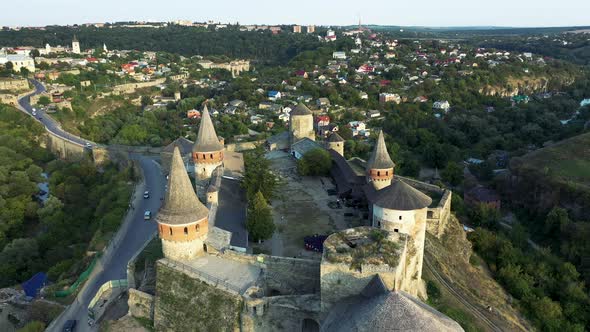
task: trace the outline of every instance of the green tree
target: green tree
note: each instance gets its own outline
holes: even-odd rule
[[[142,108],[144,108],[149,105],[153,104],[151,97],[146,95],[143,95],[140,100]]]
[[[310,151],[305,154],[297,163],[297,167],[299,174],[306,176],[324,176],[329,174],[332,162],[329,152],[324,149],[318,148]]]
[[[9,61],[5,63],[5,69],[10,72],[14,70],[14,64],[10,61]]]
[[[45,106],[49,105],[51,102],[50,98],[47,96],[41,96],[38,101],[38,104]]]
[[[245,155],[245,171],[241,186],[245,189],[248,200],[253,199],[257,192],[261,192],[266,199],[271,200],[276,197],[276,191],[280,183],[279,179],[272,172],[270,168],[270,161],[265,158],[265,153],[263,148],[260,146]]]
[[[556,206],[547,214],[544,225],[544,230],[545,234],[553,238],[559,238],[560,230],[565,228],[571,222],[569,218],[567,210]]]
[[[454,162],[449,162],[441,173],[442,178],[449,183],[454,186],[458,185],[462,182],[463,178],[463,170],[458,163]]]
[[[27,77],[28,77],[30,73],[29,69],[25,67],[21,67],[20,70],[20,74],[21,76],[26,78]]]
[[[275,226],[272,217],[271,211],[262,193],[259,190],[249,202],[248,207],[248,214],[246,224],[250,236],[254,241],[258,241],[270,238],[274,232]]]

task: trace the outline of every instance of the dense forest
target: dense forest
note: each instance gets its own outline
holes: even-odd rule
[[[81,48],[102,48],[103,43],[112,49],[154,51],[165,51],[186,56],[199,55],[223,55],[233,58],[242,58],[256,60],[263,63],[284,63],[300,52],[317,48],[319,44],[317,37],[313,35],[285,33],[274,35],[269,31],[261,32],[241,32],[235,27],[230,27],[216,31],[203,28],[191,27],[173,26],[158,28],[136,28],[114,27],[110,29],[89,27],[69,27],[49,26],[45,30],[23,29],[19,31],[0,31],[0,45],[29,45],[43,48],[47,42],[51,45],[70,45],[74,34],[81,42]]]
[[[10,286],[28,279],[37,272],[45,271],[52,281],[66,285],[77,277],[77,273],[85,268],[86,251],[100,249],[117,229],[126,210],[131,192],[131,185],[135,175],[132,167],[120,169],[110,164],[99,170],[90,159],[74,163],[58,160],[50,153],[39,145],[44,130],[41,125],[14,108],[0,104],[0,287]],[[44,202],[41,198],[38,183],[48,182],[49,196]],[[49,179],[45,180],[41,173],[46,173]]]

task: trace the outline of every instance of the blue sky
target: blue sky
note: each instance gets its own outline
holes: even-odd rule
[[[67,24],[132,20],[149,20],[168,21],[178,19],[187,19],[195,21],[216,20],[223,22],[239,22],[243,24],[292,24],[342,25],[355,24],[361,16],[363,23],[390,25],[451,26],[570,26],[590,25],[590,0],[498,0],[492,1],[470,0],[409,0],[405,1],[393,0],[368,0],[364,1],[352,0],[284,0],[280,1],[260,0],[158,0],[110,0],[88,1],[60,0],[33,0],[21,1],[9,0],[0,12],[0,26],[41,26],[51,24]]]

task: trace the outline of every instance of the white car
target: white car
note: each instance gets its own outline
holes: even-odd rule
[[[85,146],[88,148],[92,148],[92,145],[90,143],[86,142]]]
[[[146,221],[151,219],[151,212],[148,210],[147,209],[144,213],[144,220],[146,220]]]

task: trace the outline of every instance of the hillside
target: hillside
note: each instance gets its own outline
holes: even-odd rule
[[[534,151],[520,158],[514,158],[510,163],[510,170],[513,176],[511,181],[499,181],[499,189],[511,199],[513,204],[540,211],[547,211],[557,205],[568,209],[576,219],[587,219],[590,215],[590,132],[557,143],[551,146]]]
[[[481,259],[473,253],[470,242],[466,237],[459,221],[453,216],[446,231],[441,240],[429,235],[427,236],[425,244],[425,253],[424,278],[428,284],[429,303],[442,312],[448,315],[460,323],[466,331],[491,331],[495,330],[510,331],[530,331],[532,327],[511,304],[512,299],[494,279]]]

